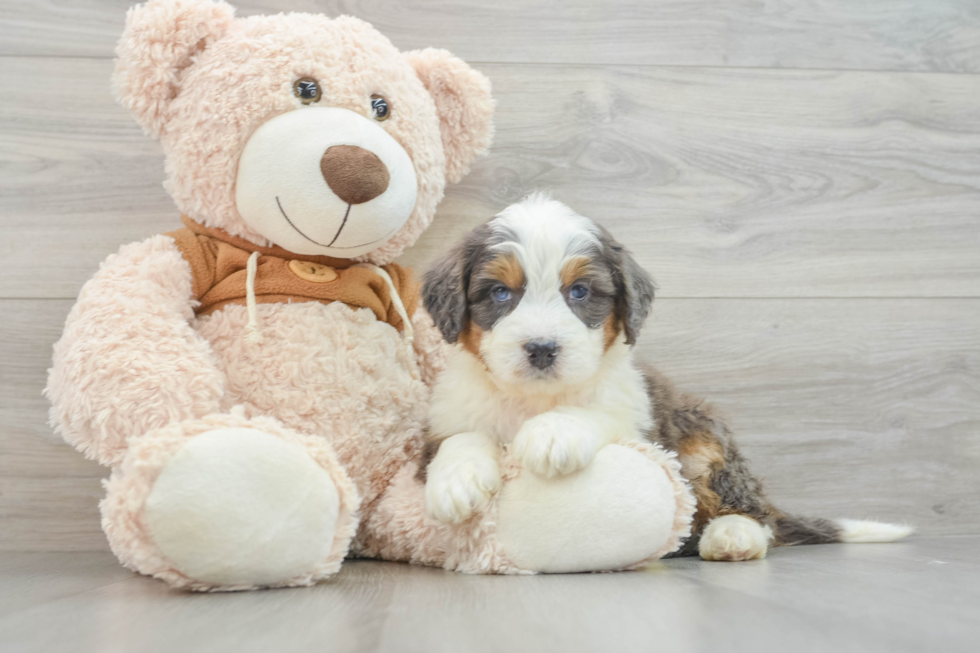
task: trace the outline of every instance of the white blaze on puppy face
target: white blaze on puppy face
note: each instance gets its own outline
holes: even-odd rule
[[[581,285],[594,296],[581,299],[570,298],[569,293],[579,279],[568,272],[600,264],[592,261],[601,246],[596,225],[559,202],[542,198],[532,199],[510,207],[488,224],[498,243],[491,247],[498,255],[515,257],[523,271],[524,288],[510,290],[522,294],[515,308],[483,333],[479,348],[480,354],[492,375],[504,384],[530,384],[540,391],[559,390],[564,386],[585,382],[597,373],[605,348],[603,323],[612,310],[614,288],[583,280]],[[537,355],[553,357],[553,363],[538,365],[532,364],[535,342],[546,349]],[[572,306],[596,301],[601,305],[593,307],[591,321],[585,310],[573,310]]]

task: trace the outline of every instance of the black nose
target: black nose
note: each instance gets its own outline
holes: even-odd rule
[[[556,342],[537,339],[528,342],[523,346],[528,355],[528,359],[531,365],[539,369],[546,369],[552,366],[556,359],[559,347]]]

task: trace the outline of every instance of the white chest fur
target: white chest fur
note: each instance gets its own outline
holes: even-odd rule
[[[453,351],[447,368],[434,389],[430,417],[430,427],[435,437],[447,437],[464,432],[479,432],[503,444],[510,443],[528,419],[562,406],[592,409],[615,416],[622,426],[621,440],[637,439],[653,425],[652,412],[641,374],[632,361],[629,348],[624,344],[617,344],[607,354],[598,373],[585,384],[564,388],[558,393],[529,393],[525,388],[509,387],[495,381],[478,358],[460,348]]]

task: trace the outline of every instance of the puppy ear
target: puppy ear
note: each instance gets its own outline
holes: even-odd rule
[[[114,81],[117,97],[121,104],[130,110],[147,133],[157,139],[163,134],[167,120],[167,106],[178,93],[182,73],[209,44],[224,33],[234,18],[234,9],[225,2],[212,0],[152,0],[128,10],[125,29],[116,49],[117,56]]]
[[[655,293],[655,285],[651,277],[636,261],[627,249],[612,238],[608,231],[600,227],[601,232],[600,239],[603,244],[604,253],[612,268],[616,292],[615,306],[616,314],[622,324],[627,344],[634,345],[649,314]]]
[[[417,75],[434,99],[440,122],[441,135],[447,164],[446,177],[452,184],[460,181],[469,171],[469,164],[479,155],[486,153],[493,136],[492,118],[494,105],[491,95],[491,83],[485,76],[445,50],[429,48],[405,53],[406,58],[415,70]]]
[[[434,264],[425,274],[422,291],[422,295],[425,307],[447,342],[453,345],[466,325],[468,314],[467,295],[470,279],[477,264],[485,255],[490,244],[492,232],[488,224],[483,224],[468,233],[461,242]]]
[[[422,289],[423,302],[427,311],[447,342],[451,344],[455,344],[465,325],[467,304],[464,255],[465,245],[461,243],[452,249],[434,264],[425,274]]]

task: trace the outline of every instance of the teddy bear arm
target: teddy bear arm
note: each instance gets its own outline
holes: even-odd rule
[[[412,323],[414,331],[413,345],[416,353],[422,379],[427,386],[431,387],[437,377],[445,368],[449,350],[449,346],[443,339],[442,335],[434,323],[431,316],[420,306],[412,317]]]
[[[210,346],[188,322],[194,316],[191,269],[170,237],[161,235],[125,246],[105,261],[94,277],[83,286],[79,299],[68,316],[62,338],[56,344],[46,392],[52,403],[51,423],[67,442],[106,466],[118,463],[126,452],[127,439],[178,420],[202,416],[218,410],[224,382]]]

